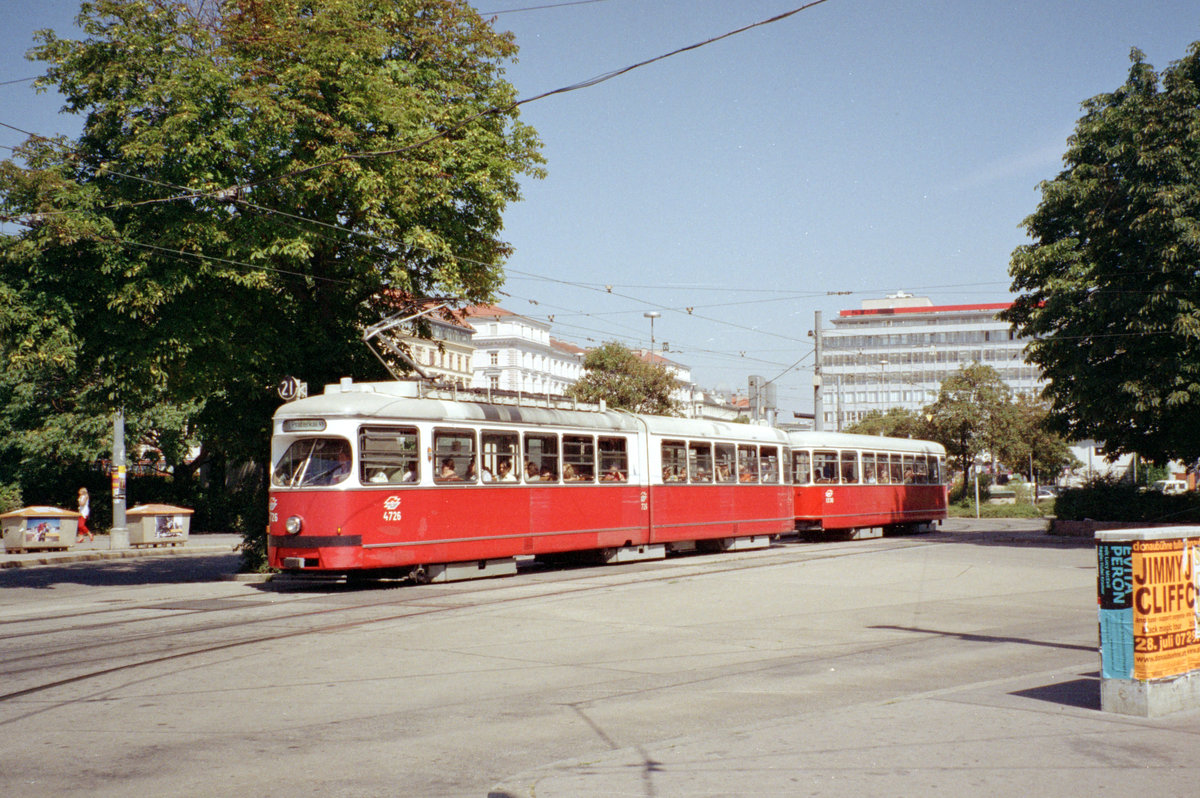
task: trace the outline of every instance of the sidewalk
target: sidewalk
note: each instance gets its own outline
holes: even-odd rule
[[[97,534],[94,539],[75,544],[66,550],[50,550],[29,552],[19,554],[0,549],[0,569],[91,562],[132,558],[163,556],[185,556],[223,554],[237,551],[243,540],[242,535],[225,533],[201,533],[191,535],[180,545],[142,546],[113,550],[110,546],[110,539],[108,535]]]

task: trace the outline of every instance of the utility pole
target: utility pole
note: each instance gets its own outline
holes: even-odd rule
[[[124,422],[123,409],[118,409],[115,415],[112,466],[112,485],[113,519],[110,535],[110,549],[125,549],[129,547],[128,530],[126,524],[126,459]]]
[[[814,397],[814,430],[819,432],[823,430],[822,376],[821,367],[823,347],[822,342],[822,312],[818,309],[815,313],[814,331],[813,331],[815,346],[815,359],[813,375]]]

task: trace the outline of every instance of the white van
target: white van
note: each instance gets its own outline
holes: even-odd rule
[[[1151,490],[1169,495],[1174,495],[1188,492],[1188,486],[1186,481],[1180,480],[1159,480],[1152,483]]]

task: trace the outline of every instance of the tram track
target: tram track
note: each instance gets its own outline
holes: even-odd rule
[[[41,647],[0,658],[0,667],[10,678],[29,671],[45,672],[47,668],[66,670],[78,665],[76,661],[54,663],[47,660],[86,653],[93,656],[106,647],[127,647],[132,643],[158,643],[132,655],[129,661],[50,679],[0,694],[0,704],[129,671],[248,646],[269,644],[289,639],[466,610],[477,610],[533,599],[611,589],[615,587],[700,577],[768,567],[779,567],[853,556],[861,556],[939,543],[935,540],[888,539],[869,543],[862,541],[823,543],[797,557],[796,543],[788,542],[768,550],[733,555],[704,555],[689,563],[690,558],[610,567],[596,567],[531,572],[509,579],[405,587],[398,600],[357,602],[347,605],[295,611],[297,602],[328,600],[330,586],[345,589],[343,585],[281,584],[273,589],[292,592],[320,589],[320,594],[284,602],[246,604],[200,610],[180,610],[174,619],[215,613],[222,617],[219,622],[183,629],[155,630],[133,637],[84,642],[58,647]],[[182,636],[211,635],[286,621],[291,623],[325,616],[343,618],[337,621],[191,646],[180,650],[173,645]],[[112,629],[113,624],[100,623],[56,628],[6,636],[32,638]],[[160,610],[169,602],[158,601],[98,611],[92,615]],[[226,614],[274,607],[288,611],[255,618],[231,617]],[[403,610],[362,618],[345,618],[348,613],[385,608],[396,605]],[[121,625],[162,622],[163,615],[122,620]],[[529,588],[546,585],[574,587],[554,593]],[[360,591],[377,598],[376,587]],[[473,596],[479,599],[465,604],[461,599]],[[454,602],[436,603],[442,598],[455,598]],[[18,663],[33,665],[17,669]]]

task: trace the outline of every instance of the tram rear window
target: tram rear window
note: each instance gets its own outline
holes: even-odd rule
[[[810,471],[810,453],[807,451],[794,451],[792,454],[792,470],[794,483],[801,485],[808,484],[811,478]]]
[[[841,482],[844,484],[852,484],[858,482],[858,451],[841,451],[841,466],[840,470]]]
[[[738,458],[738,481],[741,483],[754,483],[758,482],[758,455],[756,447],[752,445],[739,445],[737,454]]]
[[[436,429],[434,433],[434,450],[433,455],[434,481],[439,483],[462,482],[477,482],[475,471],[475,433],[470,430],[456,430]]]
[[[276,464],[272,473],[272,484],[281,487],[305,487],[328,486],[345,481],[351,473],[351,450],[349,441],[341,438],[305,438],[292,443]]]
[[[569,435],[563,435],[563,481],[568,482],[594,482],[595,466],[595,447],[592,436]]]
[[[600,460],[601,482],[627,482],[629,473],[627,454],[626,439],[621,438],[599,437],[598,442]]]
[[[834,451],[814,451],[813,456],[813,467],[815,482],[823,484],[834,483],[838,482],[838,453]]]
[[[688,456],[688,471],[690,481],[694,483],[705,483],[712,482],[713,477],[712,444],[693,442],[689,445]]]
[[[482,474],[484,482],[514,483],[518,481],[517,473],[520,461],[519,448],[519,438],[517,432],[499,432],[483,431],[481,435],[481,446]]]
[[[525,455],[526,459],[525,474],[526,482],[557,482],[559,470],[558,445],[557,436],[552,434],[538,434],[526,433],[525,438]]]
[[[396,484],[415,483],[419,481],[419,458],[418,434],[416,427],[364,426],[359,429],[360,476],[361,482],[373,484]]]
[[[731,444],[717,443],[715,449],[715,469],[717,482],[726,483],[737,481],[737,472],[735,460],[735,447]]]
[[[675,483],[687,481],[687,451],[686,444],[682,441],[664,441],[661,446],[662,468],[662,476],[663,482]]]
[[[771,446],[762,446],[760,449],[760,470],[763,483],[777,483],[779,480],[779,464],[778,451],[777,447]]]

